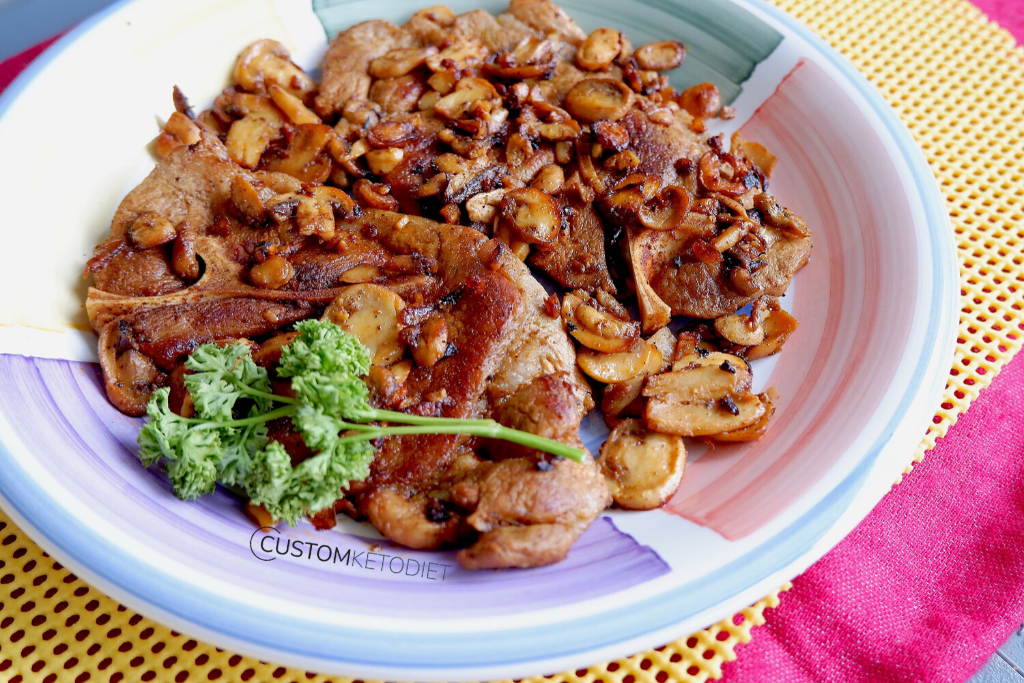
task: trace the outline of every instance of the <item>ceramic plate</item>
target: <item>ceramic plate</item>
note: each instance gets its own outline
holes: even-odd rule
[[[713,125],[765,144],[779,159],[771,190],[814,228],[814,254],[783,301],[801,324],[781,355],[753,363],[758,384],[779,390],[778,412],[767,437],[756,443],[693,451],[684,482],[665,508],[645,513],[609,512],[591,525],[564,562],[537,570],[460,571],[451,552],[414,552],[383,542],[369,526],[348,522],[318,533],[307,524],[256,536],[238,501],[222,491],[191,504],[176,499],[159,473],[141,468],[133,452],[139,421],[118,414],[105,399],[85,318],[82,268],[94,245],[104,237],[118,202],[154,165],[146,147],[171,109],[170,87],[177,83],[198,106],[207,105],[227,82],[237,52],[255,38],[282,40],[306,68],[315,68],[330,36],[351,23],[378,17],[403,22],[422,3],[323,0],[133,0],[120,3],[62,38],[24,73],[0,99],[0,147],[4,155],[4,268],[0,270],[0,374],[0,492],[5,510],[50,553],[120,601],[173,627],[226,648],[311,670],[382,679],[456,680],[510,678],[576,668],[662,644],[729,615],[791,579],[841,539],[876,503],[908,461],[934,413],[952,359],[959,292],[952,234],[936,184],[911,137],[880,97],[856,71],[794,20],[757,0],[568,0],[562,4],[587,31],[603,25],[624,29],[634,45],[674,37],[688,45],[687,62],[671,76],[677,89],[709,79],[738,110],[734,120]],[[584,423],[586,443],[595,450],[606,433],[599,415]],[[504,10],[501,0],[455,0],[453,10]]]

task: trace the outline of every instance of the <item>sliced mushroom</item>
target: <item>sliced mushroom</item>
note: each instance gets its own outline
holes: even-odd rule
[[[629,350],[617,353],[600,353],[582,350],[577,355],[577,362],[585,374],[601,382],[608,384],[624,382],[641,375],[660,370],[662,361],[660,352],[652,345],[639,338]]]
[[[490,224],[494,219],[497,214],[498,208],[507,191],[503,189],[497,189],[487,192],[479,193],[470,198],[466,203],[467,215],[472,222]]]
[[[367,133],[365,138],[368,143],[374,147],[379,148],[400,147],[419,137],[419,131],[411,123],[404,121],[382,121],[371,128]]]
[[[683,62],[686,52],[684,45],[677,41],[659,41],[641,46],[633,52],[633,57],[641,69],[655,71],[663,71],[676,68]]]
[[[553,242],[560,232],[562,215],[558,202],[543,191],[530,187],[508,190],[501,201],[499,208],[499,221],[510,228],[526,242],[532,244],[547,244]]]
[[[624,150],[630,143],[630,136],[627,130],[621,125],[613,121],[599,121],[592,124],[592,129],[598,141],[603,148],[617,152]]]
[[[529,185],[550,195],[558,194],[562,188],[565,182],[564,172],[561,166],[554,164],[548,164],[540,169]]]
[[[736,430],[721,433],[713,436],[714,441],[731,442],[745,442],[758,440],[764,435],[771,419],[775,412],[772,395],[775,391],[771,389],[767,392],[758,394],[758,398],[765,407],[765,411],[761,418],[752,424]]]
[[[357,338],[370,349],[373,364],[386,366],[401,358],[407,346],[398,336],[401,329],[400,314],[406,304],[397,294],[386,288],[375,284],[365,283],[346,287],[325,310],[323,319],[333,322]]]
[[[679,106],[696,118],[704,119],[713,117],[718,111],[721,105],[718,88],[714,84],[706,82],[689,87],[681,93],[678,99]]]
[[[484,71],[487,75],[502,79],[515,80],[542,78],[549,78],[556,66],[552,44],[550,40],[527,36],[520,41],[512,52],[501,53],[494,61],[485,64]]]
[[[675,363],[672,371],[649,378],[643,389],[643,395],[649,398],[644,416],[648,427],[659,432],[684,436],[707,436],[740,429],[751,425],[763,416],[765,407],[758,398],[750,392],[752,377],[747,364],[736,356],[718,353],[703,357],[699,355],[689,356]]]
[[[265,218],[265,207],[258,191],[245,176],[239,175],[232,178],[231,185],[231,196],[232,202],[238,212],[242,216],[250,223],[256,225],[262,223]]]
[[[431,318],[424,323],[412,346],[412,355],[417,364],[424,367],[431,367],[444,357],[448,347],[448,328],[444,318],[438,315]]]
[[[658,350],[661,360],[661,367],[652,374],[668,370],[672,363],[677,343],[677,339],[667,327],[662,327],[646,341]]]
[[[765,336],[762,342],[746,351],[746,358],[752,361],[777,353],[789,337],[798,327],[798,321],[787,312],[781,309],[770,311],[762,324]]]
[[[749,189],[744,182],[735,178],[728,180],[722,176],[722,160],[716,152],[707,152],[700,159],[698,163],[698,179],[702,187],[711,192],[716,192],[731,196],[738,196],[746,193]]]
[[[765,339],[766,333],[764,327],[750,316],[732,314],[716,318],[713,325],[720,335],[731,343],[743,346],[755,346],[761,344]]]
[[[201,131],[199,126],[185,115],[179,112],[174,112],[169,118],[155,142],[155,151],[160,158],[164,158],[175,148],[194,144],[201,139]]]
[[[701,401],[719,398],[727,393],[741,393],[749,390],[752,382],[752,376],[747,365],[738,357],[722,353],[714,353],[704,357],[697,356],[688,362],[678,361],[674,364],[672,371],[652,377],[645,388],[644,394],[648,396],[656,394],[685,401]]]
[[[639,375],[631,379],[617,383],[609,384],[605,387],[601,405],[601,409],[606,423],[612,429],[623,417],[642,417],[646,404],[646,398],[642,396],[642,390],[646,375]]]
[[[316,201],[323,207],[329,207],[332,212],[338,217],[345,218],[352,216],[357,207],[355,201],[341,189],[329,186],[319,186],[312,189],[311,193]]]
[[[173,224],[156,212],[148,211],[140,214],[134,220],[128,233],[132,243],[140,249],[149,249],[169,243],[177,237],[177,231]]]
[[[575,118],[586,123],[592,123],[603,120],[617,121],[627,114],[632,106],[635,98],[633,91],[621,81],[609,79],[592,78],[581,81],[572,87],[565,96],[564,105],[566,110]]]
[[[747,362],[737,356],[714,350],[709,350],[704,341],[698,341],[695,347],[695,351],[689,354],[677,357],[672,366],[672,371],[681,371],[701,367],[717,367],[728,372],[737,368],[749,374],[749,366]],[[683,337],[684,333],[680,335],[680,343]],[[741,376],[741,380],[745,380],[746,376]]]
[[[637,510],[650,510],[661,506],[674,494],[680,483],[686,463],[685,445],[682,438],[650,431],[638,419],[625,419],[615,428],[602,446],[598,461],[614,502],[622,508]]]
[[[645,228],[655,230],[674,230],[681,226],[685,218],[690,202],[690,195],[684,188],[672,186],[666,186],[658,195],[647,200],[639,209],[637,213],[638,218]]]
[[[665,234],[657,231],[642,231],[630,226],[627,230],[627,238],[631,264],[637,295],[642,328],[645,333],[650,334],[667,325],[671,318],[671,307],[660,298],[651,285],[649,279],[655,265],[663,261],[659,254],[667,249],[659,243],[659,236]]]
[[[404,157],[404,150],[399,147],[388,147],[390,148],[368,150],[365,155],[367,164],[371,172],[377,175],[385,175],[395,169]]]
[[[451,120],[457,120],[467,113],[474,102],[482,101],[498,100],[498,93],[488,81],[478,78],[463,78],[456,83],[455,87],[451,92],[440,99],[434,106],[434,112],[439,115]]]
[[[266,169],[271,172],[285,173],[294,177],[305,183],[322,183],[330,175],[331,165],[327,157],[317,159],[333,136],[332,127],[322,124],[302,124],[296,125],[286,152],[286,156],[269,158],[266,164]]]
[[[577,65],[582,69],[589,71],[605,70],[618,56],[621,49],[621,44],[619,32],[609,28],[598,28],[592,32],[577,50],[575,57]]]
[[[645,421],[649,429],[667,434],[675,434],[681,436],[712,436],[738,430],[753,424],[762,418],[765,412],[765,407],[755,395],[747,393],[735,397],[727,395],[717,400],[710,400],[699,402],[682,402],[655,396],[649,397],[645,414]]]
[[[250,114],[232,124],[225,142],[228,154],[233,161],[246,168],[255,168],[258,164],[263,153],[277,134],[278,128],[264,118],[260,116]]]
[[[306,107],[300,98],[276,84],[271,84],[268,89],[268,93],[273,101],[293,124],[321,124],[321,119],[313,111]]]
[[[437,53],[427,56],[425,62],[431,71],[437,72],[448,68],[444,63],[449,62],[460,68],[476,65],[483,63],[489,52],[486,46],[478,40],[458,42],[449,46]]]
[[[279,289],[283,287],[290,281],[294,274],[294,268],[290,262],[278,255],[272,255],[264,261],[252,267],[250,271],[250,280],[254,286],[267,289]]]
[[[777,161],[776,157],[769,152],[764,146],[759,143],[746,140],[740,136],[739,130],[731,136],[731,150],[734,155],[740,155],[744,156],[748,159],[763,173],[765,177],[770,177]]]
[[[630,349],[639,335],[638,325],[634,322],[624,321],[613,315],[597,308],[598,302],[579,290],[565,294],[562,303],[562,317],[570,334],[585,347],[605,353],[618,353]]]
[[[428,58],[438,54],[438,49],[432,45],[422,48],[410,48],[390,50],[381,57],[375,59],[369,64],[368,73],[375,78],[397,78],[407,74],[425,63]]]
[[[782,206],[770,195],[766,193],[760,193],[754,196],[754,205],[762,214],[766,222],[786,234],[795,237],[808,237],[810,233],[803,219]]]
[[[316,89],[316,84],[310,77],[291,61],[289,52],[281,43],[268,39],[262,39],[251,44],[240,54],[235,67],[235,81],[240,87],[251,92],[265,92],[273,83],[295,95],[304,99]]]

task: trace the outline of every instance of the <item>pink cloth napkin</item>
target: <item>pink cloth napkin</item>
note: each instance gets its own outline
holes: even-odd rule
[[[1024,619],[1024,355],[1017,354],[942,440],[849,536],[799,578],[776,610],[767,611],[767,624],[754,630],[752,643],[737,648],[738,660],[725,665],[725,682],[823,683],[963,681],[976,672]]]
[[[975,0],[975,4],[991,19],[1014,35],[1018,43],[1024,43],[1024,0]]]
[[[767,611],[768,624],[755,630],[752,643],[738,649],[739,660],[725,665],[725,682],[823,683],[963,681],[978,669],[1024,619],[1024,354],[1018,354],[927,457],[848,537],[798,579],[778,609]],[[1024,0],[981,0],[978,7],[1024,41]],[[51,43],[52,39],[0,63],[0,92]]]

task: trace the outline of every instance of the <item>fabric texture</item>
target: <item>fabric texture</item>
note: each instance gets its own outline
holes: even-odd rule
[[[752,642],[737,649],[738,660],[724,665],[724,680],[730,683],[749,681],[855,683],[862,681],[962,681],[976,671],[1024,619],[1024,354],[1018,354],[929,453],[845,540],[796,580],[778,608],[768,613],[766,625],[755,630]]]

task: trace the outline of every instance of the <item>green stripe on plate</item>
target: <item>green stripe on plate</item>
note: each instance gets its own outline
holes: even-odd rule
[[[686,44],[687,56],[682,66],[669,74],[672,86],[680,90],[695,84],[710,81],[718,86],[724,103],[732,102],[742,90],[741,84],[750,77],[758,63],[766,59],[782,40],[783,35],[746,10],[729,2],[697,0],[565,0],[559,3],[588,32],[604,25],[624,31],[635,47],[657,40],[676,39]],[[386,18],[401,24],[425,3],[415,0],[400,0],[383,3],[378,0],[313,0],[313,9],[330,37],[354,24],[371,19]],[[446,4],[457,13],[481,8],[497,14],[508,8],[505,0],[455,0]]]

